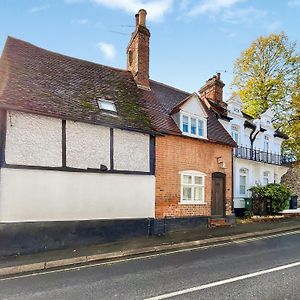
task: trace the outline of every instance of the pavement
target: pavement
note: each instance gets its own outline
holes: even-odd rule
[[[168,252],[182,249],[199,248],[211,245],[229,242],[254,237],[266,236],[273,234],[292,231],[300,228],[300,218],[295,218],[268,220],[270,221],[244,224],[238,224],[228,227],[206,228],[178,232],[159,237],[157,236],[144,237],[104,244],[93,245],[68,249],[49,251],[27,255],[22,255],[0,259],[0,277],[3,277],[55,269],[67,266],[90,264],[97,262],[108,261],[148,254]]]
[[[145,299],[149,300],[172,299],[203,299],[208,300],[231,299],[299,299],[300,291],[299,279],[300,273],[300,229],[286,232],[253,238],[240,239],[216,246],[212,244],[206,247],[178,252],[166,252],[151,256],[131,257],[117,261],[113,263],[105,262],[51,270],[0,279],[0,299],[30,300],[57,299],[75,300],[88,299]],[[285,222],[280,225],[287,227],[292,227]],[[255,224],[257,230],[259,226],[267,224]]]

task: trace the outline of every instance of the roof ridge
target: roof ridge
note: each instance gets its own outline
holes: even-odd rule
[[[186,96],[193,94],[193,93],[182,90],[178,88],[176,88],[167,84],[161,82],[155,81],[157,80],[150,79],[150,82],[153,82],[161,85],[172,89],[180,92],[185,93],[188,95]]]
[[[9,37],[8,35],[7,40],[4,46],[4,51],[6,47],[9,40],[11,40],[28,45],[28,46],[36,48],[45,52],[63,57],[70,59],[79,61],[87,63],[96,65],[110,69],[118,71],[127,72],[131,72],[125,69],[118,68],[105,65],[95,62],[84,59],[73,57],[69,55],[64,54],[43,48],[32,43],[10,36]]]

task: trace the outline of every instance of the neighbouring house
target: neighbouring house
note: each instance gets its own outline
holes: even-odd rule
[[[146,26],[146,10],[140,10],[136,17],[136,27],[127,49],[127,70],[122,70],[58,54],[11,37],[8,38],[0,59],[0,242],[0,256],[108,241],[135,236],[163,232],[181,227],[207,226],[212,216],[229,220],[232,216],[232,149],[236,144],[217,119],[217,115],[207,100],[196,93],[188,93],[149,79],[149,43],[150,33]],[[214,99],[214,93],[222,93],[219,87],[206,91]]]
[[[282,176],[288,171],[287,158],[281,154],[281,146],[283,141],[288,138],[284,133],[274,129],[272,122],[273,114],[270,108],[259,116],[259,118],[255,119],[243,112],[243,103],[238,95],[233,95],[225,102],[220,98],[215,98],[218,100],[208,99],[208,100],[218,114],[220,122],[232,137],[238,145],[234,150],[233,154],[234,158],[233,163],[233,192],[234,210],[237,215],[243,214],[245,207],[244,199],[251,196],[250,188],[255,185],[264,185],[275,182],[280,183]],[[218,82],[220,78],[214,77],[212,81]]]

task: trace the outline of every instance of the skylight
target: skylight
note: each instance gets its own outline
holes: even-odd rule
[[[116,107],[113,101],[108,100],[104,99],[99,99],[98,102],[99,108],[102,110],[114,112],[117,112]]]

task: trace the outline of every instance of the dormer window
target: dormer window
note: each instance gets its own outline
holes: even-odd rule
[[[237,125],[232,125],[231,128],[231,135],[234,141],[238,144],[239,144],[239,126]]]
[[[194,137],[202,138],[206,138],[207,135],[206,130],[206,118],[205,118],[198,116],[194,116],[186,114],[181,114],[181,129],[183,134]]]
[[[103,110],[111,112],[115,112],[115,113],[117,112],[116,107],[113,101],[108,100],[104,99],[100,99],[99,98],[98,103],[100,110]]]
[[[265,152],[269,152],[270,141],[270,137],[266,135],[264,138],[264,150]]]

